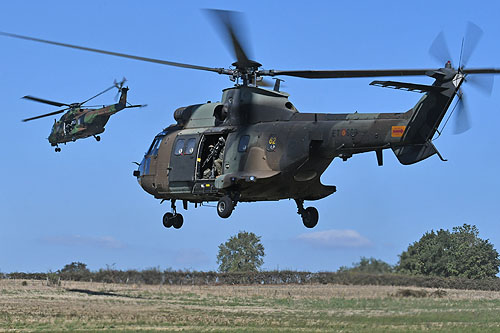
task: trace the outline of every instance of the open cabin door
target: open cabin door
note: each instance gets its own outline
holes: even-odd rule
[[[224,158],[225,146],[227,138],[227,133],[209,133],[211,134],[206,134],[201,138],[199,148],[197,154],[196,165],[195,184],[193,188],[193,193],[198,194],[218,192],[214,185],[215,183],[215,178],[224,173]]]

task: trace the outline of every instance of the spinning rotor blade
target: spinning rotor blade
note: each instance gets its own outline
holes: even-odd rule
[[[471,128],[468,111],[467,105],[465,102],[464,96],[465,95],[461,94],[458,101],[456,113],[454,117],[455,117],[454,131],[452,132],[455,134],[460,134],[465,132]]]
[[[338,78],[356,78],[371,77],[394,76],[417,76],[426,75],[426,73],[434,71],[436,69],[397,69],[395,70],[278,70],[260,71],[259,74],[263,76],[273,76],[282,75],[313,79]]]
[[[59,114],[69,109],[70,108],[65,108],[67,109],[64,109],[49,113],[33,117],[21,120],[24,122],[25,122],[41,118],[54,115]]]
[[[429,54],[435,58],[440,64],[444,64],[445,63],[452,60],[451,55],[444,36],[444,32],[442,30],[435,39],[431,45],[429,49]]]
[[[68,104],[62,103],[48,100],[35,97],[27,95],[21,98],[26,99],[38,102],[55,106],[59,107],[64,106],[71,106]]]
[[[119,96],[122,90],[124,83],[127,81],[125,77],[123,77],[122,81],[118,82],[115,79],[114,82],[114,87],[118,90],[114,98],[116,102],[117,101],[118,101]]]
[[[91,100],[97,97],[114,88],[115,88],[115,85],[112,86],[106,89],[92,97],[78,104],[81,106]]]
[[[483,31],[476,25],[471,22],[468,22],[467,26],[464,40],[462,60],[460,66],[462,67],[466,67],[470,58],[472,54],[475,50],[479,41],[483,35]]]
[[[229,41],[227,44],[229,44],[237,60],[233,65],[239,68],[245,68],[259,66],[261,65],[249,59],[245,50],[243,44],[248,46],[249,42],[242,43],[246,34],[242,33],[243,23],[242,25],[243,18],[241,13],[231,11],[211,9],[207,9],[206,11],[212,18],[219,27],[221,32],[228,37]],[[248,47],[245,48],[248,52]],[[234,22],[240,22],[238,24]]]
[[[493,89],[494,83],[494,75],[490,74],[486,74],[484,75],[472,75],[467,77],[466,79],[467,83],[469,83],[476,87],[479,91],[487,95],[487,96],[491,95]]]
[[[131,59],[148,62],[161,64],[171,66],[177,67],[194,69],[207,71],[214,72],[221,74],[231,74],[232,71],[221,68],[214,68],[201,66],[169,61],[151,58],[143,57],[121,53],[80,46],[69,44],[46,40],[33,37],[15,34],[4,32],[0,32],[0,35],[43,43],[55,45],[70,48],[82,50],[91,52],[104,54]]]

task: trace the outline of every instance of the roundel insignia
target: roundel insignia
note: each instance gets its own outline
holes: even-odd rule
[[[276,135],[271,135],[269,138],[267,145],[267,151],[271,151],[269,152],[275,151],[276,147],[277,139]]]

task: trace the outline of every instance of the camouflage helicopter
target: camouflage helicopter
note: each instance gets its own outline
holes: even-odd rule
[[[21,120],[25,122],[65,112],[58,121],[55,120],[50,134],[48,138],[51,145],[56,147],[54,151],[60,152],[61,148],[57,145],[92,136],[98,141],[100,141],[100,134],[104,132],[106,123],[112,115],[126,108],[142,107],[145,105],[127,105],[127,95],[128,87],[122,87],[126,80],[124,78],[120,83],[116,82],[110,87],[106,89],[94,96],[82,102],[69,104],[52,101],[31,96],[25,96],[22,98],[59,107],[66,106],[67,108],[49,113]],[[116,87],[121,95],[118,103],[111,105],[98,108],[82,108],[82,105]]]
[[[185,211],[192,202],[196,207],[206,202],[217,202],[217,213],[222,218],[228,218],[239,202],[271,201],[286,199],[294,199],[305,227],[312,228],[318,223],[319,213],[315,207],[304,207],[304,202],[322,199],[336,192],[336,186],[321,184],[320,177],[335,157],[345,161],[357,153],[375,152],[379,166],[383,165],[383,150],[390,148],[403,165],[413,164],[435,155],[441,156],[432,141],[455,96],[461,97],[460,88],[466,77],[478,74],[499,74],[500,69],[492,68],[468,69],[465,65],[480,36],[477,26],[470,25],[467,34],[467,46],[456,69],[452,65],[441,34],[431,46],[431,54],[439,59],[444,67],[435,69],[331,70],[263,70],[261,64],[249,58],[235,23],[237,18],[234,12],[212,10],[211,12],[229,40],[229,45],[237,60],[230,68],[207,67],[125,54],[6,33],[1,34],[13,37],[137,60],[228,75],[235,85],[223,90],[221,102],[198,104],[178,108],[173,115],[176,122],[158,133],[133,174],[146,192],[163,201],[171,200],[171,211],[164,214],[163,223],[165,227],[181,228],[184,218],[176,209],[176,201],[182,201]],[[435,80],[431,85],[392,81],[372,81],[372,85],[421,93],[423,97],[409,111],[398,113],[351,113],[345,114],[301,113],[289,99],[289,95],[280,90],[280,81],[277,77],[273,89],[264,89],[264,77],[288,76],[311,79],[410,76],[428,76]],[[457,108],[463,110],[460,97]]]

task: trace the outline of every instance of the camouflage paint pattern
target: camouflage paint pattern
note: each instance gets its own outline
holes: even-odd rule
[[[159,199],[178,199],[193,202],[216,201],[223,196],[237,197],[239,201],[252,201],[277,200],[289,198],[307,200],[321,199],[335,192],[335,186],[322,185],[319,178],[336,156],[345,160],[356,154],[374,151],[381,155],[382,150],[391,148],[402,164],[416,163],[438,152],[430,141],[465,77],[452,68],[442,68],[428,74],[436,80],[432,86],[419,85],[419,89],[425,94],[412,109],[401,113],[354,113],[342,114],[300,113],[284,93],[245,85],[224,89],[221,103],[209,103],[180,108],[174,114],[177,124],[171,125],[158,134],[135,174],[144,190]],[[203,179],[199,171],[204,147],[211,138],[221,136],[226,140],[222,174],[213,179]],[[197,147],[191,153],[184,151],[190,139]],[[384,81],[379,84],[407,86],[412,84]]]
[[[88,109],[77,107],[73,107],[68,111],[57,121],[55,121],[48,139],[52,146],[56,146],[59,144],[68,142],[97,135],[104,132],[105,126],[112,115],[126,108],[128,88],[122,88],[119,103],[96,109]]]

